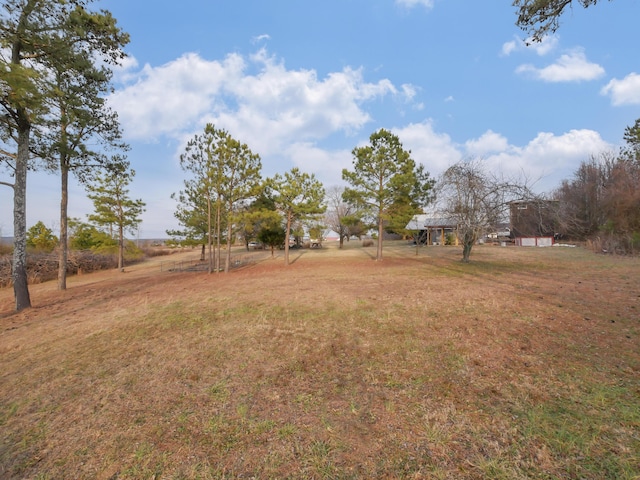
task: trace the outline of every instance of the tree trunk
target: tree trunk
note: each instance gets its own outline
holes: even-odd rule
[[[472,248],[473,244],[466,241],[463,245],[463,255],[462,262],[467,263],[469,263],[470,259],[470,255]]]
[[[28,288],[26,248],[26,187],[29,153],[29,147],[30,125],[23,110],[19,108],[19,115],[18,148],[16,160],[14,191],[14,244],[12,277],[17,311],[32,307]]]
[[[227,245],[226,252],[225,267],[224,269],[225,273],[228,273],[230,269],[231,251],[231,240],[232,236],[231,223],[230,221],[229,224],[227,231]]]
[[[378,220],[378,235],[377,252],[376,261],[381,261],[383,257],[382,256],[382,248],[383,244],[382,240],[383,236],[383,221],[382,216],[380,213]]]
[[[471,233],[463,235],[463,255],[462,262],[469,264],[471,251],[473,246],[477,239],[475,234]]]
[[[212,237],[211,214],[211,201],[210,194],[207,198],[208,220],[208,240],[207,242],[209,259],[208,260],[208,273],[211,274],[213,270],[212,242]]]
[[[122,272],[124,272],[124,229],[123,225],[119,225],[119,246],[118,265],[118,269]]]
[[[220,273],[221,239],[221,205],[219,199],[216,202],[216,256],[215,267],[216,273]]]
[[[290,240],[291,218],[291,214],[289,211],[287,214],[287,221],[285,239],[285,266],[289,266],[289,246]]]
[[[61,171],[61,192],[60,215],[59,259],[58,274],[58,290],[66,290],[67,267],[68,261],[68,219],[67,215],[68,209],[68,177],[69,171],[65,159],[61,159],[60,165]]]
[[[230,219],[227,223],[227,258],[225,259],[224,266],[224,273],[228,273],[231,266],[231,222]],[[229,212],[231,212],[233,205],[229,205]]]

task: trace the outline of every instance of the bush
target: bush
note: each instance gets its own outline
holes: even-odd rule
[[[456,235],[452,233],[448,233],[446,236],[445,241],[445,245],[455,245],[456,239]]]
[[[53,251],[58,243],[58,238],[53,234],[52,230],[45,226],[44,222],[39,221],[27,231],[27,236],[26,243],[27,247],[38,253],[49,253]]]
[[[596,253],[602,253],[626,255],[637,255],[640,251],[640,234],[634,232],[628,235],[616,234],[607,234],[590,238],[586,243],[587,248]]]

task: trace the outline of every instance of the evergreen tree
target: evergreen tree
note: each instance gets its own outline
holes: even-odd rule
[[[416,169],[416,165],[409,152],[404,149],[398,137],[385,129],[381,129],[370,136],[370,145],[353,149],[353,171],[343,169],[341,177],[351,185],[343,193],[344,200],[352,204],[368,209],[375,218],[378,231],[378,240],[376,260],[382,260],[384,225],[394,218],[399,218],[405,225],[418,208],[425,205],[429,200],[429,193],[434,184],[422,166]]]
[[[285,243],[286,234],[282,226],[272,226],[261,229],[257,237],[258,241],[267,246],[270,247],[272,258],[274,255],[274,249],[279,247]]]
[[[183,228],[179,230],[167,230],[167,234],[176,239],[180,238],[180,243],[187,246],[202,245],[200,261],[205,261],[205,249],[208,242],[209,234],[209,224],[208,205],[206,196],[202,195],[202,191],[195,179],[184,181],[185,188],[176,194],[172,194],[171,197],[178,202],[174,216]]]
[[[52,230],[46,226],[42,221],[39,221],[27,231],[27,246],[42,252],[49,252],[53,251],[59,239],[54,235]]]
[[[247,251],[249,242],[254,239],[260,241],[260,235],[263,230],[268,230],[272,231],[280,229],[284,232],[282,225],[282,217],[278,212],[273,198],[271,198],[269,190],[267,186],[269,182],[265,182],[259,186],[255,196],[251,202],[241,208],[236,214],[235,221],[238,231],[242,235]]]
[[[285,231],[286,236],[285,243],[285,265],[289,265],[289,241],[292,229],[295,222],[323,213],[327,209],[323,204],[325,193],[323,186],[315,177],[315,175],[301,172],[296,166],[283,175],[276,174],[270,182],[270,187],[274,193],[274,203],[283,216],[286,224]]]
[[[128,186],[135,175],[135,171],[128,168],[128,164],[124,162],[118,162],[122,167],[112,169],[105,174],[96,176],[95,181],[87,185],[88,195],[94,205],[95,213],[88,216],[90,221],[104,228],[108,228],[113,237],[113,228],[117,228],[117,234],[119,250],[118,257],[118,269],[124,270],[124,245],[125,239],[124,235],[126,231],[134,232],[142,221],[140,216],[145,210],[145,204],[141,199],[133,200],[129,197]]]
[[[225,272],[229,271],[230,266],[232,231],[234,222],[232,217],[238,203],[251,197],[257,190],[260,180],[261,163],[258,155],[251,152],[248,146],[231,137],[225,130],[217,129],[211,124],[207,124],[203,134],[197,135],[188,143],[185,152],[179,157],[182,168],[193,175],[193,178],[184,182],[190,192],[189,199],[193,206],[199,201],[195,198],[200,195],[206,202],[207,231],[209,246],[209,273],[213,271],[212,238],[215,235],[217,251],[215,272],[220,270],[220,256],[222,232],[222,225],[226,222],[227,230],[226,238],[227,248],[225,266]],[[215,207],[215,220],[211,217]],[[215,234],[211,227],[215,224]],[[181,216],[188,212],[182,211]]]
[[[54,87],[50,98],[51,110],[46,120],[47,125],[46,134],[42,136],[41,156],[48,159],[48,168],[59,171],[61,184],[58,288],[62,290],[66,289],[66,279],[68,248],[67,242],[68,234],[68,183],[70,171],[82,182],[85,182],[101,168],[109,168],[111,161],[120,157],[112,157],[95,148],[127,150],[128,146],[121,141],[121,134],[116,114],[107,107],[103,95],[110,91],[110,81],[112,73],[104,64],[97,68],[88,51],[78,51],[71,66],[58,63],[51,64]]]

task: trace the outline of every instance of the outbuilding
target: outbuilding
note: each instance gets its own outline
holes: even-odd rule
[[[516,246],[553,246],[557,232],[557,227],[556,214],[558,203],[557,201],[544,200],[522,200],[510,202],[510,230]]]

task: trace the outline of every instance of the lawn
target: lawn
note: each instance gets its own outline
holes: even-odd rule
[[[415,479],[640,479],[640,259],[597,255],[579,248],[475,247],[470,264],[463,264],[459,247],[422,247],[418,252],[404,243],[386,243],[383,262],[372,261],[375,250],[350,243],[342,251],[333,246],[315,250],[292,251],[293,264],[286,268],[281,257],[258,256],[254,263],[227,274],[168,272],[156,260],[129,268],[125,273],[111,271],[70,278],[68,291],[58,292],[54,281],[30,287],[34,308],[15,314],[11,289],[0,289],[0,479],[62,479],[402,478]]]

